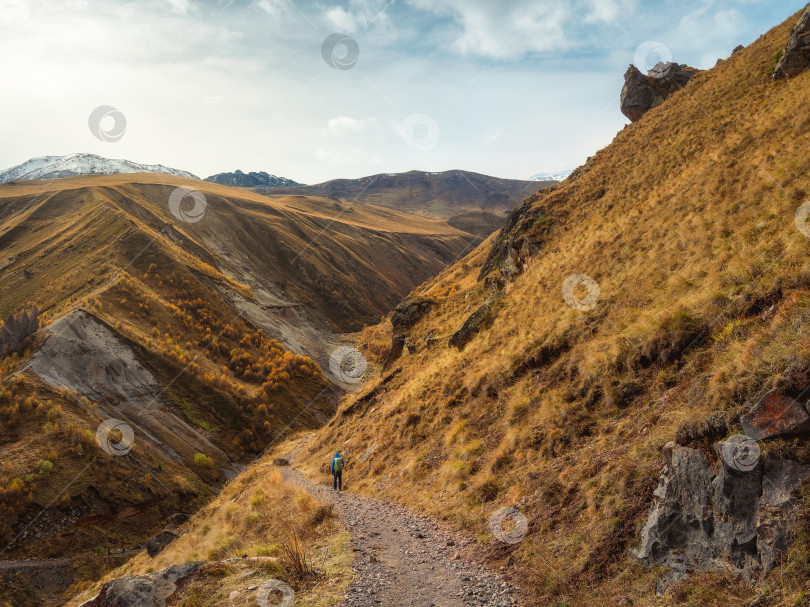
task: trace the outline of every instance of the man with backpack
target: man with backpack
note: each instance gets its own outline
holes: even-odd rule
[[[333,476],[333,490],[338,490],[342,491],[342,473],[345,463],[339,452],[336,451],[331,465],[331,472]]]

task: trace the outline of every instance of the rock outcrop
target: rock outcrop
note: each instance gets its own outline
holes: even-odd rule
[[[178,537],[172,532],[165,529],[146,541],[146,549],[149,557],[153,558],[176,539]]]
[[[392,344],[383,366],[383,370],[387,370],[401,355],[407,341],[407,332],[429,312],[435,302],[430,298],[414,296],[409,296],[402,300],[396,307],[392,315]]]
[[[512,281],[526,270],[534,257],[538,254],[543,234],[537,234],[535,226],[546,221],[544,208],[534,207],[532,199],[528,199],[512,212],[506,226],[500,231],[483,265],[478,277],[479,282],[483,280],[485,289],[492,292],[503,290],[507,282]],[[495,269],[498,275],[491,275]]]
[[[620,105],[622,113],[633,122],[638,121],[646,112],[662,103],[675,92],[685,87],[700,70],[681,64],[666,62],[661,62],[648,71],[647,75],[642,74],[635,66],[631,65],[625,74],[625,81],[621,92]]]
[[[176,592],[178,582],[192,575],[202,566],[204,562],[192,562],[180,565],[175,565],[164,570],[144,575],[130,575],[106,583],[95,598],[82,604],[81,607],[164,607]]]
[[[776,66],[772,76],[774,80],[794,77],[807,70],[810,65],[810,3],[805,8],[796,24]]]
[[[658,488],[654,491],[655,501],[641,535],[641,546],[633,553],[646,567],[663,566],[681,574],[687,574],[699,569],[730,570],[750,581],[764,577],[777,563],[781,555],[786,551],[797,509],[795,493],[803,479],[810,477],[810,467],[785,460],[766,458],[760,459],[758,450],[750,468],[734,467],[720,443],[716,446],[718,458],[712,461],[701,451],[669,443],[665,448],[666,464],[662,472]]]
[[[176,539],[180,534],[180,528],[188,522],[188,515],[181,513],[175,513],[167,520],[163,529],[157,534],[149,539],[145,544],[148,555],[153,558]]]
[[[774,391],[769,393],[753,407],[751,411],[740,419],[745,435],[755,440],[762,440],[779,436],[797,434],[810,430],[810,416],[804,406],[793,399]]]
[[[499,300],[503,297],[503,293],[497,293],[490,296],[469,316],[460,329],[451,336],[448,343],[449,347],[455,347],[459,349],[463,349],[475,335],[493,321],[497,314]]]
[[[38,312],[37,307],[29,312],[24,311],[17,314],[9,314],[0,330],[0,356],[5,356],[13,351],[28,337],[34,334],[39,329]]]
[[[424,317],[434,304],[434,300],[424,297],[410,296],[401,301],[395,308],[391,319],[394,335],[402,335],[407,330],[411,328],[420,320]]]

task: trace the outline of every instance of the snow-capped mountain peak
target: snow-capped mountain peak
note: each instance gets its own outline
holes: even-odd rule
[[[536,181],[562,181],[570,175],[573,171],[573,169],[567,170],[548,173],[540,173],[532,176],[529,180]]]
[[[19,180],[55,179],[79,175],[100,175],[134,173],[159,173],[197,179],[195,175],[189,172],[158,165],[139,164],[126,160],[105,158],[92,154],[77,153],[64,156],[48,156],[33,158],[19,165],[0,172],[0,183]]]

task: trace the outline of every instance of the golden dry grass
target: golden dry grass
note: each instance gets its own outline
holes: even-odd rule
[[[273,557],[279,559],[263,564],[250,561],[211,566],[195,577],[174,604],[222,606],[250,604],[250,593],[243,592],[247,585],[259,585],[262,580],[274,578],[288,583],[296,593],[296,604],[329,605],[344,593],[352,579],[348,535],[330,509],[317,501],[304,491],[284,481],[278,468],[273,467],[268,457],[256,463],[226,486],[222,492],[180,529],[181,536],[152,559],[144,551],[96,583],[87,583],[74,586],[75,598],[67,605],[77,605],[96,594],[105,581],[128,575],[141,575],[190,561],[208,561],[214,564],[230,558],[253,557]],[[285,544],[299,542],[298,555],[307,559],[311,567],[310,575],[302,577],[296,575],[285,557]],[[258,575],[240,579],[239,574],[249,570],[258,571]],[[234,603],[228,597],[233,590],[242,591]]]
[[[477,276],[498,235],[417,291],[439,303],[409,334],[419,351],[402,357],[386,380],[375,379],[342,405],[335,422],[321,431],[303,456],[312,474],[329,452],[339,449],[355,460],[373,446],[372,456],[347,468],[355,489],[392,498],[450,521],[490,544],[495,563],[513,566],[532,604],[608,604],[625,597],[636,605],[652,605],[658,571],[645,571],[628,556],[652,499],[663,445],[679,435],[701,443],[687,428],[717,412],[733,418],[773,386],[797,395],[810,385],[810,242],[794,225],[795,210],[810,197],[809,119],[810,71],[788,82],[771,83],[768,72],[775,52],[783,46],[796,19],[792,19],[697,78],[688,87],[626,129],[562,185],[524,203],[525,222],[514,235],[528,237],[537,249],[527,270],[507,287],[499,317],[461,352],[441,344],[431,349],[420,346],[428,331],[447,339],[488,295]],[[707,574],[683,584],[669,604],[736,605],[756,592],[734,580]],[[529,536],[514,548],[499,546],[486,528],[495,509],[515,504],[530,518]],[[807,549],[769,578],[767,605],[790,605],[807,582],[806,569],[797,568]],[[596,280],[602,293],[596,308],[586,313],[567,306],[560,290],[568,275],[584,273]],[[785,453],[806,462],[805,449],[793,447]],[[377,395],[360,409],[351,405],[372,392]],[[383,329],[365,331],[364,339],[374,339]]]

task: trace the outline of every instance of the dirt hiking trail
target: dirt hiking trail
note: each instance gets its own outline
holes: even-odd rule
[[[295,457],[312,435],[306,435],[285,457],[291,464],[280,468],[285,480],[301,487],[317,498],[334,505],[335,510],[342,518],[352,537],[356,578],[340,607],[372,607],[379,605],[390,607],[511,607],[519,604],[510,585],[493,572],[463,556],[465,548],[475,543],[471,540],[442,530],[437,522],[428,517],[415,514],[388,502],[346,492],[334,492],[331,486],[310,481],[294,468]]]

